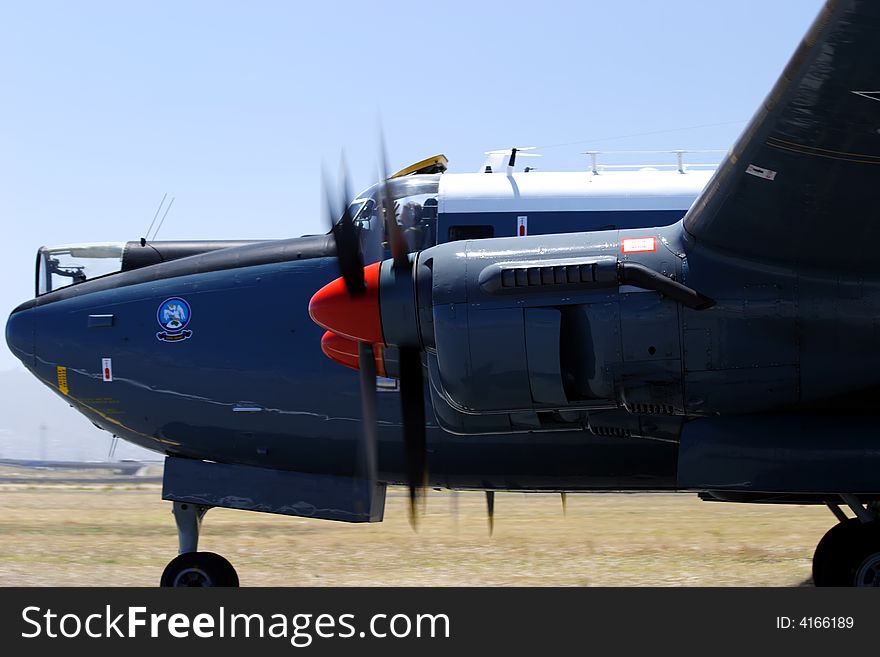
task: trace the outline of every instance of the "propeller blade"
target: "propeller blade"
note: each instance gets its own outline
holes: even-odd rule
[[[563,513],[564,516],[567,516],[567,497],[565,492],[561,492],[563,493],[560,493]]]
[[[451,512],[453,519],[454,527],[456,531],[458,530],[459,518],[459,490],[452,490],[450,493],[450,502]]]
[[[377,480],[378,425],[376,403],[376,373],[375,354],[372,344],[358,342],[360,390],[362,413],[362,448],[364,476],[373,487]]]
[[[327,206],[328,217],[336,247],[337,260],[341,274],[349,294],[356,296],[364,293],[366,288],[363,273],[364,263],[360,248],[359,236],[349,209],[349,201],[347,197],[348,176],[343,170],[343,194],[347,196],[343,201],[343,208],[341,216],[338,220],[328,185],[326,181],[326,176],[322,176]]]
[[[399,347],[400,394],[405,453],[410,499],[410,521],[415,529],[417,522],[418,503],[424,491],[427,481],[427,465],[424,390],[421,354],[417,347]]]
[[[494,525],[495,491],[485,490],[487,507],[489,531],[489,535],[492,536],[494,531]]]
[[[380,206],[385,224],[385,230],[396,269],[408,267],[410,263],[407,254],[407,247],[401,226],[397,222],[396,211],[388,182],[388,173],[387,154],[384,135],[380,125],[380,194]]]

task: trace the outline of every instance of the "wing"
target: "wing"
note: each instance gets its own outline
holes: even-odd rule
[[[829,0],[808,32],[780,78],[709,184],[684,219],[685,228],[696,241],[740,256],[801,268],[830,268],[860,271],[880,264],[880,3],[873,0]]]

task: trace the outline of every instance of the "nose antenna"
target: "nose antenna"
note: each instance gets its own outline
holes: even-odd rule
[[[176,197],[172,197],[171,200],[166,207],[158,226],[153,234],[152,238],[149,237],[150,233],[154,226],[159,215],[162,210],[168,195],[166,191],[144,236],[140,238],[141,246],[145,246],[148,241],[154,241],[165,220]]]
[[[158,233],[162,227],[167,216],[176,197],[172,197],[171,200],[167,206],[165,211],[160,221],[158,226],[153,234],[153,236],[150,241],[155,241],[156,237],[157,237]]]

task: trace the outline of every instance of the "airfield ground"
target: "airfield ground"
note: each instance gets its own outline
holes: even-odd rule
[[[412,531],[407,520],[405,490],[390,489],[383,524],[354,525],[218,509],[206,515],[200,548],[224,554],[237,567],[243,585],[624,585],[628,586],[721,585],[797,586],[810,584],[810,562],[814,545],[835,520],[826,508],[703,503],[691,495],[568,495],[568,515],[563,517],[559,495],[497,494],[495,533],[489,538],[482,493],[460,493],[456,501],[449,493],[431,492],[418,534]],[[0,484],[0,585],[107,585],[111,586],[156,585],[166,562],[176,554],[176,536],[169,503],[161,501],[159,484],[127,481],[113,484],[55,483]]]

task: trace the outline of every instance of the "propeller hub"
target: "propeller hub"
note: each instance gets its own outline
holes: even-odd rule
[[[321,351],[330,359],[349,368],[357,370],[360,368],[360,357],[358,343],[354,341],[336,334],[329,330],[321,337]],[[384,358],[384,347],[380,344],[374,344],[373,349],[376,367],[376,373],[380,376],[386,376]]]
[[[314,322],[338,335],[351,340],[373,344],[384,342],[379,304],[379,271],[381,263],[376,262],[364,268],[365,293],[355,295],[350,294],[342,276],[324,286],[314,294],[309,303],[309,314]]]

